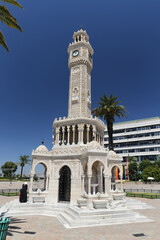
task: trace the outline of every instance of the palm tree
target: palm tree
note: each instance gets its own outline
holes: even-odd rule
[[[14,18],[6,7],[5,5],[1,5],[0,3],[0,20],[5,24],[12,28],[14,28],[20,30],[21,32],[23,31],[19,25],[18,24],[16,18]],[[9,53],[9,50],[6,43],[5,39],[1,31],[0,32],[0,43]],[[14,5],[18,7],[23,8],[16,0],[0,0],[2,2],[8,3]]]
[[[21,155],[19,158],[19,162],[16,164],[20,165],[21,169],[20,179],[21,177],[22,179],[23,169],[26,164],[30,164],[31,160],[30,160],[28,155]]]
[[[104,118],[105,122],[106,120],[108,133],[109,139],[109,150],[114,150],[113,143],[113,123],[115,120],[115,116],[119,117],[117,118],[126,117],[125,113],[127,113],[127,111],[124,106],[118,104],[122,102],[121,101],[117,101],[117,97],[112,95],[112,93],[107,99],[107,95],[106,97],[105,93],[103,97],[100,97],[101,102],[98,103],[100,106],[92,111],[93,115],[99,117]]]

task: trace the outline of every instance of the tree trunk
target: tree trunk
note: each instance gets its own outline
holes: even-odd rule
[[[21,166],[21,173],[20,178],[22,178],[23,170],[23,166]]]
[[[109,144],[109,150],[114,150],[113,141],[113,121],[111,120],[107,120],[107,128],[108,132]]]

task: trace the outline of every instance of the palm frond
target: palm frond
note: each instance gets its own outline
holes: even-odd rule
[[[0,5],[0,15],[3,15],[1,16],[5,15],[4,16],[14,18],[12,19],[16,20],[11,14],[7,8],[6,9],[5,5]]]
[[[17,1],[13,0],[0,0],[0,1],[8,3],[18,7],[23,8]]]
[[[6,42],[3,35],[1,31],[0,32],[0,43],[9,53],[9,50],[7,46]]]
[[[19,25],[18,24],[16,20],[17,19],[13,17],[9,11],[5,6],[0,6],[0,20],[5,24],[12,28],[14,28],[20,30],[21,32],[23,31]]]

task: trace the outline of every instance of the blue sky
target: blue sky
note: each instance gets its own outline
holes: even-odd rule
[[[98,1],[92,0],[82,0],[78,2],[71,0],[66,1],[62,0],[49,0],[45,1],[39,0],[18,1],[23,5],[24,10],[8,6],[11,11],[23,29],[23,33],[8,27],[0,23],[0,27],[5,37],[10,50],[9,54],[0,46],[0,144],[0,165],[7,161],[12,161],[17,162],[20,155],[26,154],[31,155],[32,150],[38,146],[43,138],[48,149],[52,149],[52,125],[55,117],[63,116],[67,116],[69,79],[68,58],[67,47],[72,41],[73,32],[78,30],[82,24],[89,35],[91,44],[94,49],[95,53],[93,57],[94,64],[92,74],[92,109],[96,107],[100,96],[113,94],[117,96],[127,108],[128,112],[128,120],[160,116],[160,69],[159,65],[160,61],[160,30],[159,26],[160,20],[160,0],[104,0]],[[29,172],[29,166],[25,171]]]

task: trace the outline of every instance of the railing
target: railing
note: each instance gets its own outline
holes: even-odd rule
[[[143,198],[156,199],[160,199],[160,194],[158,194],[150,193],[152,194],[148,193],[140,193],[126,192],[126,196],[129,197],[134,197]]]
[[[0,195],[7,196],[18,196],[20,191],[20,189],[0,189]],[[38,189],[42,190],[40,191],[45,191],[45,189],[44,188],[33,188],[32,190],[36,192]]]
[[[7,196],[18,196],[20,191],[20,189],[0,189],[0,195]]]
[[[133,192],[136,193],[134,192],[145,193],[160,193],[160,190],[154,189],[145,189],[141,188],[139,189],[132,188],[128,189],[123,189],[125,193],[126,192]]]

